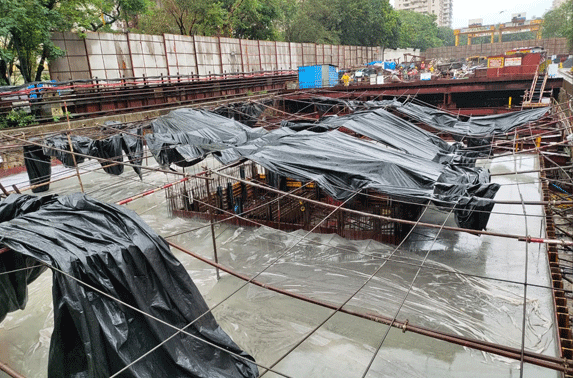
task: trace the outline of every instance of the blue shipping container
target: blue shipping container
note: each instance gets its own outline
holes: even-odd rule
[[[302,66],[298,68],[299,88],[318,88],[335,86],[338,81],[338,75],[336,67],[331,65],[316,65],[312,66]]]

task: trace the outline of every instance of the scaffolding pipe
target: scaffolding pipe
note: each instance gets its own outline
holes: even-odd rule
[[[24,376],[14,370],[4,363],[2,362],[0,362],[0,371],[2,371],[8,375],[13,378],[25,378]]]

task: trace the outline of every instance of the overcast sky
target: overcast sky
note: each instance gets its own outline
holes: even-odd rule
[[[512,13],[526,12],[527,19],[531,19],[534,17],[542,17],[545,12],[550,9],[553,0],[471,0],[453,0],[453,29],[468,27],[468,19],[482,18],[484,25],[494,24],[500,22],[510,22]],[[392,5],[394,0],[389,0]]]

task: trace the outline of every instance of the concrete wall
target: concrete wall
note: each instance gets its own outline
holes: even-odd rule
[[[567,42],[566,38],[548,38],[550,39],[514,41],[498,43],[478,44],[467,46],[452,46],[427,49],[422,55],[429,59],[459,59],[477,55],[484,56],[491,56],[503,54],[504,52],[516,48],[540,46],[547,50],[549,55],[571,53],[567,46]]]
[[[399,58],[399,62],[403,62],[404,60],[404,54],[406,54],[417,55],[417,56],[421,55],[419,49],[413,49],[410,48],[406,49],[384,49],[383,54],[383,60],[398,60]]]
[[[341,68],[349,68],[363,65],[368,62],[382,59],[381,49],[377,47],[331,45],[321,45],[310,43],[295,43],[198,36],[186,36],[166,34],[160,36],[135,34],[89,33],[82,39],[74,33],[54,33],[52,39],[55,45],[66,51],[65,56],[50,63],[50,74],[52,79],[59,81],[96,78],[103,79],[114,79],[134,77],[149,77],[187,75],[203,75],[227,73],[297,69],[301,65],[332,64]]]

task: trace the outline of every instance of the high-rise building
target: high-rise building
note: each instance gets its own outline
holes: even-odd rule
[[[453,0],[394,0],[394,6],[396,10],[409,10],[421,13],[434,14],[437,16],[437,25],[451,27],[452,21],[452,16]]]

